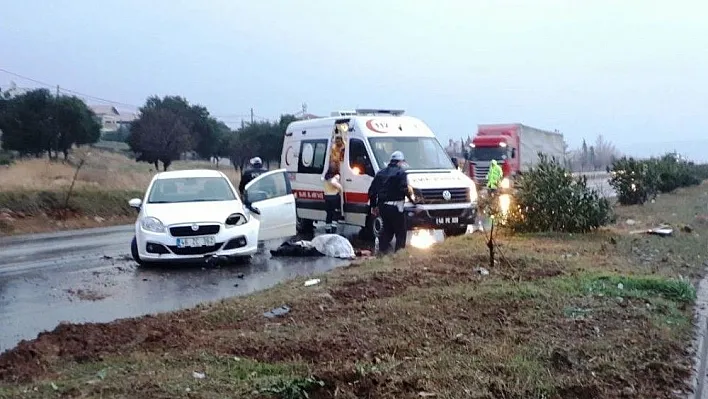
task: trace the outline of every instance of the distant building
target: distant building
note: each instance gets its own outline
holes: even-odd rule
[[[458,157],[458,158],[462,157],[463,154],[462,141],[457,141],[450,139],[448,145],[445,149],[448,154],[453,157]]]
[[[115,106],[105,105],[90,105],[90,107],[100,120],[102,133],[109,132],[114,132],[118,130],[121,125],[128,125],[138,118],[135,113],[123,112],[121,113]]]
[[[28,88],[18,87],[16,83],[13,81],[11,81],[8,88],[1,88],[3,93],[5,93],[11,97],[16,96],[23,95],[35,89],[33,88]]]

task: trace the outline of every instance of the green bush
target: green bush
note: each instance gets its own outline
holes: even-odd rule
[[[637,160],[633,158],[623,158],[615,161],[612,166],[612,176],[610,184],[616,192],[619,203],[625,205],[643,204],[648,200],[655,197],[657,193],[669,193],[680,187],[686,187],[699,184],[704,179],[708,178],[708,168],[704,165],[696,165],[681,159],[674,153],[669,153],[661,157],[644,160]]]
[[[678,159],[677,154],[667,154],[662,157],[650,160],[650,167],[655,167],[659,177],[658,188],[659,192],[666,193],[671,192],[678,188],[691,186],[700,184],[701,180],[697,176],[697,170],[686,161]]]
[[[540,161],[538,166],[519,177],[515,183],[516,191],[511,209],[505,220],[506,224],[513,230],[517,232],[556,232],[585,233],[612,222],[613,214],[609,201],[601,196],[597,191],[587,186],[587,180],[585,176],[575,177],[556,160],[539,153]]]
[[[708,179],[708,164],[697,164],[689,163],[689,164],[694,171],[695,176],[702,181]]]
[[[0,151],[0,166],[8,166],[13,164],[14,162],[14,157],[12,153],[3,151]]]
[[[658,171],[654,164],[645,160],[640,160],[624,157],[613,162],[612,167],[612,176],[609,183],[616,193],[618,202],[623,205],[643,204],[648,200],[655,197],[658,189],[659,180]]]

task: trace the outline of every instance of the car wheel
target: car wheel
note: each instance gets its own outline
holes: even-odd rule
[[[137,241],[136,237],[133,237],[131,244],[131,254],[133,259],[138,265],[143,266],[144,262],[140,259],[138,249]]]
[[[304,234],[308,234],[313,232],[314,230],[314,222],[313,220],[298,218],[296,220],[296,228],[298,233]]]
[[[379,216],[372,220],[371,227],[371,232],[374,238],[379,237],[380,237],[382,233],[383,229],[383,219]]]

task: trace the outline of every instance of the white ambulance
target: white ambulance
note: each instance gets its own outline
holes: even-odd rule
[[[361,227],[365,236],[379,235],[381,228],[381,219],[372,219],[368,199],[368,190],[376,172],[386,167],[393,152],[398,150],[403,152],[409,165],[407,171],[409,184],[413,190],[417,207],[410,203],[406,203],[406,221],[409,230],[423,229],[442,230],[448,235],[464,234],[468,225],[474,225],[477,211],[477,192],[475,184],[470,178],[458,170],[429,127],[421,120],[408,116],[398,110],[358,109],[354,111],[333,112],[330,117],[317,118],[292,122],[286,129],[280,166],[287,169],[295,197],[299,232],[312,231],[313,221],[324,221],[326,216],[324,198],[323,177],[331,163],[338,163],[344,193],[342,202],[344,223]]]

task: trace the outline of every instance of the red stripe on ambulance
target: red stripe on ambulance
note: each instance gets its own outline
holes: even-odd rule
[[[324,191],[308,190],[293,190],[293,193],[297,199],[312,200],[317,200],[324,201]],[[368,193],[345,192],[344,195],[345,203],[353,203],[368,204]]]

